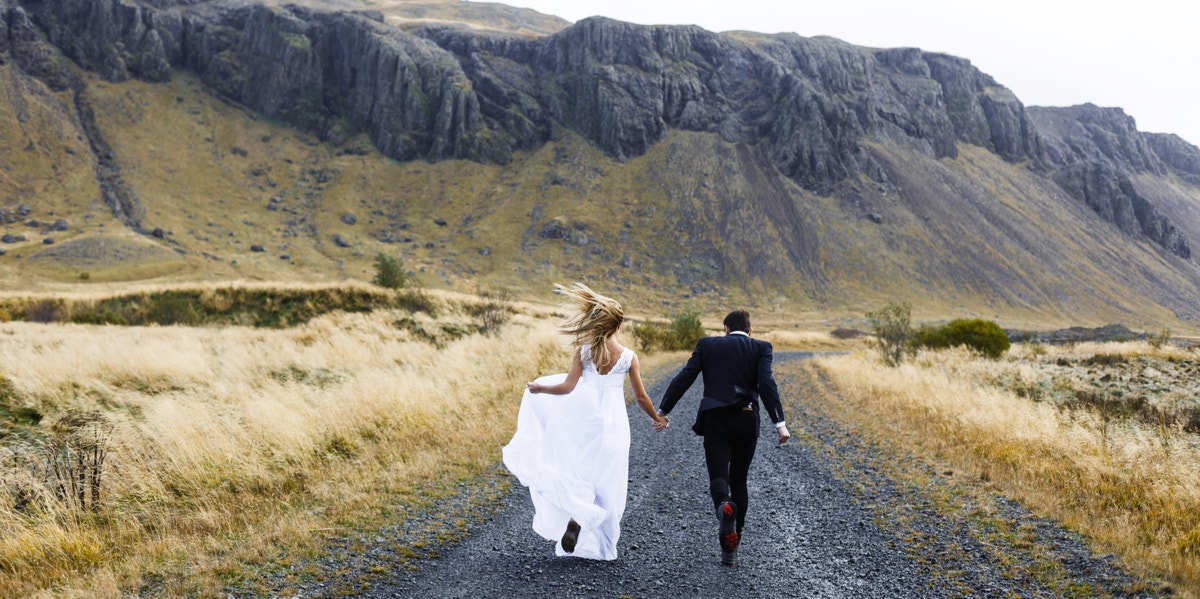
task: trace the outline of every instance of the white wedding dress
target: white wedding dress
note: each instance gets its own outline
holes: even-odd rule
[[[546,539],[558,541],[555,554],[602,560],[616,560],[621,518],[626,504],[630,440],[630,432],[622,383],[635,355],[629,348],[624,349],[613,368],[606,374],[599,374],[586,347],[582,353],[583,371],[575,389],[567,395],[535,394],[525,391],[519,411],[516,434],[502,452],[504,464],[529,490],[534,508],[533,530]],[[575,550],[569,554],[564,551],[560,541],[571,518],[581,526]],[[566,374],[556,374],[536,379],[539,384],[552,385],[565,381]]]

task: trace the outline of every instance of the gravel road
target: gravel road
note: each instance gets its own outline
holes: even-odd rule
[[[976,530],[971,522],[944,516],[919,494],[896,484],[874,468],[872,450],[804,406],[805,379],[783,363],[812,356],[805,353],[777,353],[776,360],[781,393],[789,403],[789,422],[795,438],[784,446],[776,446],[770,425],[764,423],[750,481],[751,504],[737,568],[721,567],[700,440],[689,429],[702,386],[698,380],[676,409],[673,427],[659,435],[635,406],[630,407],[632,430],[629,499],[623,521],[619,560],[607,562],[555,557],[552,542],[541,539],[529,529],[533,511],[525,488],[514,482],[511,491],[503,494],[494,516],[472,525],[467,535],[433,559],[416,560],[415,566],[384,575],[362,590],[365,597],[473,598],[488,597],[807,597],[812,598],[1154,596],[1121,572],[1110,557],[1095,557],[1074,534],[1031,516],[1016,504],[997,498],[1002,512],[995,517],[1025,532],[1026,541],[1009,548]],[[647,390],[657,402],[670,378],[666,376]],[[1057,574],[1049,579],[1043,573],[1049,563]]]

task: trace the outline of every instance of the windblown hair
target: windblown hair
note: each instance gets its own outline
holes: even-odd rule
[[[589,348],[591,360],[598,367],[609,365],[611,358],[605,341],[616,332],[624,320],[623,310],[618,302],[611,298],[598,294],[582,283],[574,283],[569,288],[555,283],[555,290],[566,297],[571,303],[563,306],[569,316],[559,325],[560,331],[569,336],[571,346],[576,349]]]

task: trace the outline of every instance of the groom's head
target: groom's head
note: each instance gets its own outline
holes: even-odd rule
[[[724,319],[724,324],[727,333],[738,331],[750,333],[751,329],[750,317],[747,311],[742,309],[731,311]]]

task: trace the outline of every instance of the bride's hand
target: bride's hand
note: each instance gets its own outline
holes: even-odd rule
[[[544,386],[537,383],[532,382],[528,382],[527,387],[528,391],[535,394],[540,393],[544,390]]]
[[[652,426],[656,432],[661,432],[665,430],[669,427],[670,422],[668,417],[660,413],[659,418],[652,421]]]

